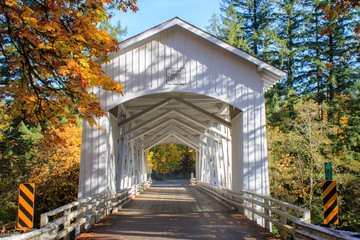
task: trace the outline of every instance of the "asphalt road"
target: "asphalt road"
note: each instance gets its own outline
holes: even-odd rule
[[[95,239],[113,240],[122,239],[200,239],[242,239],[246,240],[269,239],[279,239],[265,230],[254,222],[247,219],[243,216],[223,205],[219,202],[193,187],[187,186],[187,182],[154,182],[151,188],[141,194],[128,204],[119,212],[112,214],[94,227],[88,232],[79,236],[76,240]]]

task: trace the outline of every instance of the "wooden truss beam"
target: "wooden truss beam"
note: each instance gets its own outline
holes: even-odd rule
[[[140,112],[130,117],[125,119],[122,121],[118,123],[118,127],[120,127],[135,120],[140,117],[155,110],[160,107],[166,104],[171,100],[174,98],[167,98],[155,104]]]
[[[154,111],[162,106],[166,104],[170,101],[174,99],[179,102],[203,114],[207,116],[211,119],[229,128],[231,128],[231,123],[197,106],[187,101],[180,98],[175,97],[171,97],[163,100],[157,103],[138,113],[132,116],[125,119],[118,123],[118,127],[120,127],[137,119],[149,113]]]

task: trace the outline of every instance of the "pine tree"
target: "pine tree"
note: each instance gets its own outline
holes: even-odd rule
[[[266,51],[268,46],[272,44],[269,42],[273,39],[271,36],[271,24],[274,19],[272,15],[272,7],[268,1],[260,0],[250,0],[246,1],[232,0],[223,0],[221,11],[226,14],[222,18],[224,24],[223,29],[224,36],[230,37],[227,32],[232,34],[231,39],[232,43],[246,51],[266,61]],[[234,37],[234,33],[236,33],[236,37]]]
[[[282,0],[276,2],[275,11],[277,31],[275,37],[275,46],[274,50],[267,53],[272,55],[273,63],[274,64],[287,72],[286,78],[282,79],[272,88],[266,93],[266,103],[269,123],[273,126],[282,124],[284,118],[291,118],[295,115],[293,107],[293,103],[298,97],[302,87],[301,79],[298,74],[302,64],[303,36],[304,15],[301,5],[301,1],[297,0]],[[282,110],[278,111],[280,107]]]
[[[272,53],[277,55],[277,59],[274,63],[285,71],[287,72],[287,77],[279,84],[276,86],[283,92],[279,95],[284,95],[292,89],[299,90],[297,89],[301,84],[297,73],[301,66],[302,58],[301,54],[303,49],[303,35],[304,15],[301,4],[301,1],[297,0],[283,0],[277,2],[277,12],[276,16],[278,20],[276,25],[277,27],[277,36],[278,52],[275,51]]]

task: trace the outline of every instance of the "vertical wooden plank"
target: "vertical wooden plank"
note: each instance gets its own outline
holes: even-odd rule
[[[213,50],[210,43],[206,41],[206,51],[208,54],[208,58],[206,58],[206,63],[208,67],[207,73],[209,80],[209,92],[211,93],[215,93],[216,91],[216,84],[214,70],[215,70],[214,67],[215,58]]]
[[[254,145],[255,157],[254,161],[255,169],[255,178],[256,184],[255,188],[256,193],[261,194],[263,194],[262,183],[263,179],[263,175],[262,175],[264,164],[264,160],[262,157],[262,150],[261,145],[262,145],[261,122],[261,96],[260,94],[257,90],[254,94],[254,111],[254,136],[255,140]]]
[[[201,41],[201,46],[200,50],[202,51],[202,73],[203,83],[202,87],[205,91],[206,94],[210,92],[211,85],[210,81],[210,77],[208,72],[209,70],[207,65],[207,59],[211,58],[211,56],[208,51],[205,50],[206,43],[202,38]]]
[[[255,135],[255,123],[256,119],[255,114],[255,92],[249,89],[249,109],[248,114],[249,112],[248,119],[248,137],[247,141],[249,141],[249,147],[248,154],[249,152],[248,167],[248,177],[249,191],[255,192],[256,190],[256,170],[255,170],[257,166],[256,165],[255,150],[256,152],[255,145]]]
[[[109,139],[110,135],[110,116],[106,117],[102,117],[101,122],[103,129],[100,133],[100,142],[99,149],[100,153],[99,164],[99,176],[100,174],[99,181],[99,193],[110,190],[110,186],[111,182],[109,181],[108,180],[108,176],[112,176],[110,167],[109,169],[110,153],[110,148],[111,148]]]
[[[94,132],[94,139],[95,145],[94,149],[95,153],[94,155],[95,159],[95,163],[93,166],[92,182],[93,182],[92,186],[92,190],[91,192],[92,196],[99,193],[98,189],[99,185],[99,176],[100,178],[99,171],[99,167],[100,150],[99,146],[100,140],[100,131],[97,127],[96,130]]]
[[[194,59],[194,65],[195,69],[191,71],[194,71],[193,76],[195,76],[193,80],[195,83],[195,87],[198,88],[200,87],[200,80],[199,73],[200,75],[199,68],[198,70],[200,64],[199,63],[199,54],[198,43],[198,39],[196,37],[192,36],[193,43]]]
[[[119,73],[119,77],[118,77],[116,82],[120,82],[122,84],[124,91],[123,95],[124,94],[125,95],[127,91],[126,71],[126,54],[123,54],[118,57],[118,64],[117,68]],[[121,94],[119,92],[117,95],[117,99],[120,98]]]
[[[83,125],[82,134],[81,156],[80,159],[81,159],[80,163],[79,182],[78,195],[78,199],[83,198],[85,197],[86,193],[86,173],[87,173],[86,169],[87,149],[91,149],[89,145],[91,145],[91,138],[89,138],[89,130],[88,132],[89,127],[88,122],[85,120],[81,121],[83,122],[82,127]]]
[[[126,53],[126,87],[127,91],[126,92],[132,93],[133,91],[133,81],[134,83],[133,79],[132,62],[133,53],[134,52],[130,51]]]
[[[148,88],[147,87],[146,70],[145,64],[146,56],[146,45],[143,45],[138,48],[139,49],[138,54],[138,63],[139,61],[138,68],[138,84],[139,88],[138,89],[139,91],[143,91]]]
[[[270,195],[270,191],[269,187],[270,183],[269,184],[268,164],[267,146],[266,131],[266,123],[265,104],[264,94],[262,91],[261,96],[261,142],[262,140],[261,147],[262,156],[263,164],[262,179],[263,187],[262,185],[263,193],[261,194],[269,196]]]
[[[162,87],[165,85],[165,70],[168,65],[168,61],[166,53],[166,47],[163,42],[164,34],[163,32],[160,36],[159,49],[159,62],[158,77],[158,81],[157,88]]]
[[[170,37],[171,41],[172,39],[170,47],[171,51],[171,67],[174,68],[179,68],[179,63],[178,65],[179,58],[178,54],[179,36],[179,31],[173,27],[173,28],[170,29],[171,33]]]
[[[199,83],[198,87],[203,90],[206,91],[206,79],[204,75],[205,69],[204,64],[205,54],[203,50],[201,39],[198,39],[198,43],[197,46],[198,50],[197,50],[199,55],[198,56],[197,73]]]
[[[139,81],[140,83],[139,65],[139,48],[136,48],[132,50],[133,52],[132,65],[133,65],[132,69],[133,73],[133,80],[132,78],[133,86],[133,92],[136,92],[140,90],[139,88],[140,84]]]
[[[155,41],[152,41],[151,59],[152,77],[152,82],[151,86],[152,88],[156,88],[158,86],[159,76],[159,66],[162,62],[159,53],[159,42],[154,40]]]
[[[118,61],[119,57],[117,57],[111,60],[111,75],[110,75],[112,80],[115,81],[115,77],[118,77],[118,70],[117,65],[118,67]],[[118,95],[116,93],[110,92],[108,93],[107,94],[108,100],[109,102],[113,102],[114,100],[114,95]]]
[[[120,75],[120,71],[119,67],[120,65],[119,63],[120,55],[112,60],[112,76],[111,76],[115,83],[116,82],[121,82],[119,81]],[[116,101],[116,100],[118,97],[118,93],[111,93],[111,98],[109,100],[112,102]]]
[[[152,56],[152,42],[148,42],[146,45],[145,50],[146,48],[145,57],[145,76],[146,88],[143,90],[148,90],[152,88],[152,66],[151,62]]]

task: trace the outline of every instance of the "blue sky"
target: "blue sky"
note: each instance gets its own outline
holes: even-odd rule
[[[149,29],[175,17],[178,17],[201,29],[205,30],[205,27],[209,25],[209,20],[214,12],[219,12],[220,4],[221,0],[138,0],[139,11],[133,13],[129,11],[125,13],[117,11],[112,21],[116,22],[120,19],[122,27],[127,26],[128,28],[128,34],[122,39],[126,39]]]

